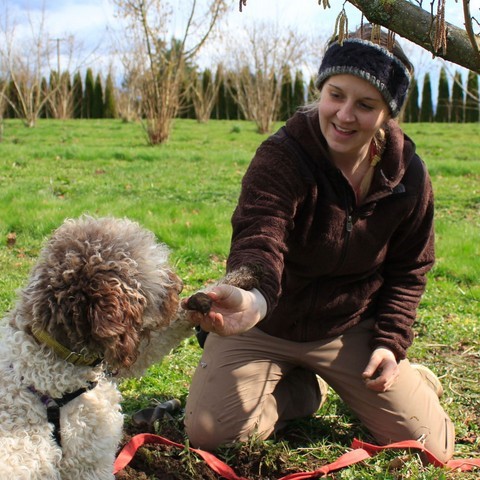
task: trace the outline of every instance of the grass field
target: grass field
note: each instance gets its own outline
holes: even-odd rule
[[[24,282],[46,236],[66,218],[83,214],[126,216],[138,221],[171,247],[173,261],[186,286],[186,294],[223,275],[230,235],[229,220],[239,192],[241,177],[262,138],[250,122],[217,121],[201,124],[188,120],[176,121],[171,141],[160,147],[148,147],[140,125],[110,120],[77,121],[40,121],[36,129],[26,129],[17,121],[6,122],[3,141],[0,145],[0,309],[3,313],[12,307],[15,291]],[[416,328],[417,338],[409,357],[430,366],[442,379],[445,389],[442,401],[457,427],[457,456],[480,456],[480,222],[480,125],[406,124],[405,130],[413,139],[431,174],[436,197],[437,264],[430,274],[428,287],[420,308]],[[285,436],[274,441],[258,442],[223,450],[218,454],[240,474],[250,479],[274,479],[295,471],[314,470],[347,450],[353,437],[370,438],[332,391],[325,408],[315,417],[292,425]],[[191,338],[140,380],[127,380],[122,385],[125,413],[130,413],[152,401],[178,397],[184,402],[190,378],[201,351]],[[414,454],[393,470],[392,461],[398,454],[384,453],[367,462],[336,473],[332,479],[407,479],[478,478],[479,474],[459,474],[422,466]],[[198,459],[185,451],[177,455],[170,454],[177,476],[168,478],[216,478],[198,476]],[[13,232],[16,236],[15,246],[7,246],[6,237]],[[181,419],[176,419],[172,425],[181,437]],[[139,478],[161,478],[151,474]]]

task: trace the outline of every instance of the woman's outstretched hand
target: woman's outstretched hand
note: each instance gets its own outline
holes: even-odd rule
[[[214,287],[211,291],[205,292],[212,301],[210,311],[204,314],[197,311],[189,311],[189,320],[195,325],[199,325],[204,331],[217,333],[218,335],[225,336],[239,334],[244,332],[250,329],[258,323],[265,316],[267,308],[265,299],[259,291],[254,289],[248,291],[226,284],[222,284]],[[183,299],[182,304],[183,308],[188,309],[187,304],[189,299]]]

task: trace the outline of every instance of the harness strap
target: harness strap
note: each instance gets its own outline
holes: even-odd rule
[[[323,477],[334,471],[353,465],[372,457],[381,451],[388,449],[409,449],[419,450],[424,453],[430,463],[437,467],[444,467],[465,472],[480,468],[480,459],[457,459],[443,463],[427,450],[423,444],[417,441],[405,441],[394,443],[384,446],[377,446],[354,439],[352,446],[352,450],[344,454],[333,462],[315,471],[290,474],[278,480],[304,480]],[[130,462],[139,448],[146,444],[161,444],[185,449],[185,446],[157,435],[144,433],[134,436],[123,448],[118,455],[114,465],[114,475],[125,468]],[[202,450],[188,447],[189,450],[196,453],[202,457],[210,468],[227,480],[249,480],[244,477],[240,477],[226,464],[210,453]]]
[[[73,392],[64,394],[61,398],[55,399],[46,394],[43,394],[36,390],[34,386],[29,386],[28,390],[37,396],[46,407],[47,411],[47,422],[54,425],[53,435],[57,444],[61,447],[60,417],[60,408],[84,393],[94,388],[97,384],[97,382],[88,382],[88,385]]]

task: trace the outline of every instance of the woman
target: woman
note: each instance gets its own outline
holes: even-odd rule
[[[412,327],[430,268],[434,263],[433,197],[430,179],[412,141],[403,134],[395,120],[404,103],[409,87],[411,66],[399,46],[387,51],[387,38],[382,36],[379,44],[355,34],[341,43],[334,41],[328,47],[319,70],[316,85],[321,93],[316,104],[296,112],[283,129],[261,144],[242,182],[242,191],[232,219],[233,233],[225,281],[211,289],[212,308],[207,315],[192,313],[192,320],[208,333],[201,361],[193,378],[186,407],[185,428],[192,444],[204,450],[253,437],[265,439],[284,425],[286,421],[315,413],[325,399],[326,389],[321,377],[332,387],[381,444],[410,439],[419,440],[443,462],[453,455],[455,429],[440,404],[441,384],[427,368],[411,366],[405,355],[413,339]],[[243,289],[241,281],[228,279],[246,270],[257,279],[256,288]]]

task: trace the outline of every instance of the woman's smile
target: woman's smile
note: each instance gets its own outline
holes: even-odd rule
[[[356,132],[354,131],[356,130],[349,129],[345,127],[341,127],[341,126],[334,123],[333,122],[333,126],[335,129],[339,134],[349,136]]]

